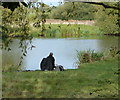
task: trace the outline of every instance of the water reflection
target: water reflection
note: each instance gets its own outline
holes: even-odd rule
[[[21,42],[17,39],[14,39],[13,41],[9,46],[11,50],[10,51],[6,50],[2,50],[2,65],[4,70],[4,67],[9,67],[10,66],[15,67],[13,66],[18,66],[21,59],[20,59],[22,55],[22,53],[20,49],[19,48],[19,42]],[[22,67],[25,65],[20,66]],[[24,60],[23,62],[25,63]]]
[[[101,50],[102,51],[111,47],[114,46],[118,47],[118,37],[108,36],[104,36],[106,37],[103,37],[99,43],[99,46]]]
[[[87,50],[89,49],[97,51],[103,51],[108,48],[110,47],[118,44],[118,42],[117,38],[108,38],[108,36],[106,40],[106,38],[98,39],[80,39],[76,38],[58,39],[39,39],[37,38],[32,40],[32,42],[35,47],[33,50],[29,50],[27,51],[28,53],[26,57],[24,59],[23,65],[22,65],[25,69],[30,70],[34,70],[39,69],[39,64],[43,57],[47,57],[50,52],[53,52],[56,60],[56,64],[58,64],[63,65],[66,69],[70,69],[75,68],[75,66],[74,64],[76,60],[76,50]],[[2,56],[3,54],[3,63],[2,61],[3,66],[13,65],[17,65],[20,60],[20,58],[22,54],[19,48],[19,41],[18,39],[14,39],[13,43],[9,46],[13,49],[10,52],[3,50]]]

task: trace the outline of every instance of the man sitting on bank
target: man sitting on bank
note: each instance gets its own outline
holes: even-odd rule
[[[47,58],[43,58],[43,60],[41,62],[40,66],[42,71],[49,70],[50,71],[54,70],[55,66],[55,58],[53,57],[53,53],[51,52]]]

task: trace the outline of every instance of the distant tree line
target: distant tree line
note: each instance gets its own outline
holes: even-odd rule
[[[31,7],[30,5],[29,8],[23,7],[19,5],[18,4],[18,8],[16,8],[16,10],[11,9],[12,11],[5,9],[3,9],[2,19],[4,28],[5,33],[6,32],[8,32],[7,28],[10,28],[11,30],[11,24],[12,24],[17,27],[19,26],[21,30],[21,31],[23,34],[22,30],[25,31],[29,30],[28,29],[28,24],[29,22],[38,23],[36,24],[42,23],[42,30],[43,32],[45,28],[44,25],[45,21],[46,23],[46,19],[55,19],[68,20],[72,19],[73,20],[95,20],[97,26],[105,33],[115,34],[116,33],[120,33],[119,30],[119,2],[104,2],[99,3],[95,2],[94,3],[84,2],[65,2],[65,3],[60,5],[56,7],[54,6],[52,7],[45,4],[39,3],[37,3],[41,6],[37,7],[31,3]],[[18,14],[18,12],[21,13],[23,14]],[[21,10],[20,12],[18,11]],[[9,33],[11,33],[10,31]],[[27,33],[26,31],[25,33]],[[18,25],[15,25],[16,24]]]
[[[67,20],[71,19],[76,20],[93,20],[94,19],[94,15],[95,9],[93,6],[93,5],[83,3],[77,2],[68,2],[64,3],[64,4],[59,6],[55,9],[52,10],[50,17],[54,19],[58,19]]]
[[[53,9],[50,15],[50,18],[56,19],[67,20],[71,19],[76,20],[95,20],[96,23],[95,24],[104,32],[102,33],[109,34],[120,34],[119,25],[120,20],[119,15],[120,8],[119,6],[119,2],[82,2],[84,3],[78,2],[67,2],[62,5],[58,6],[57,8]]]
[[[95,14],[96,25],[99,26],[100,29],[106,34],[116,34],[120,35],[120,32],[119,27],[120,29],[119,22],[120,22],[119,13],[120,10],[112,8],[106,8],[103,6],[97,6],[99,5],[95,6],[95,7],[97,10],[97,12]],[[103,4],[109,5],[113,7],[118,8],[118,2],[107,2]]]

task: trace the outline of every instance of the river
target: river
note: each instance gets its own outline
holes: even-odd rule
[[[59,65],[63,65],[65,69],[72,69],[76,68],[76,54],[78,49],[78,51],[89,50],[94,50],[97,52],[103,52],[112,46],[118,46],[118,39],[117,37],[105,36],[102,38],[91,39],[77,38],[60,38],[48,39],[34,38],[32,41],[32,43],[35,47],[31,50],[28,49],[27,52],[27,56],[25,56],[23,60],[22,69],[29,70],[39,70],[39,64],[43,58],[48,56],[50,52],[53,52],[55,59],[55,63]],[[20,62],[20,58],[22,55],[22,53],[19,47],[20,43],[19,45],[20,40],[18,39],[14,39],[12,43],[10,45],[11,51],[2,50],[2,66],[16,66]],[[28,41],[27,39],[26,41]],[[29,45],[28,46],[29,48]]]

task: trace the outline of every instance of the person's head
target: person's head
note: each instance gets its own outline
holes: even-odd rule
[[[53,54],[54,53],[50,52],[49,56],[53,56]]]

